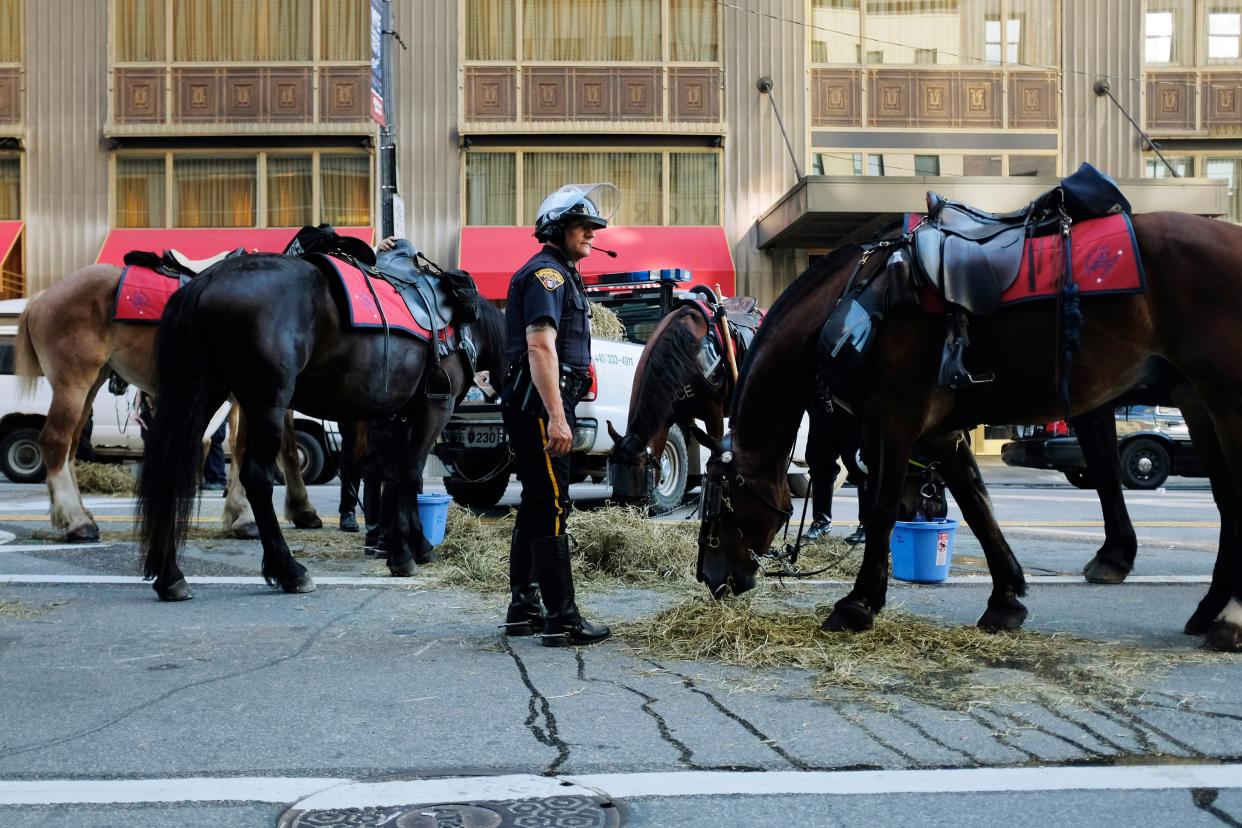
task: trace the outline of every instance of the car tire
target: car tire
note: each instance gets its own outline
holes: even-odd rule
[[[1075,487],[1081,489],[1095,489],[1095,485],[1088,472],[1083,470],[1078,470],[1074,471],[1065,471],[1064,474],[1069,483]]]
[[[314,435],[298,429],[295,433],[296,448],[299,461],[299,467],[304,483],[309,484],[317,483],[324,473],[327,462],[325,452],[320,442]]]
[[[1138,438],[1130,441],[1123,446],[1121,454],[1121,472],[1122,482],[1126,488],[1141,490],[1156,489],[1165,483],[1171,471],[1170,455],[1166,447],[1159,442],[1146,438]]]
[[[669,431],[663,452],[659,460],[661,469],[660,479],[652,492],[650,510],[652,514],[663,514],[680,506],[687,490],[688,472],[688,454],[685,439],[679,427],[673,425]]]
[[[504,495],[509,483],[509,473],[500,473],[489,479],[475,482],[453,476],[442,478],[447,493],[460,505],[467,508],[490,508],[496,505]]]
[[[0,443],[0,470],[14,483],[39,483],[45,480],[47,471],[42,452],[38,443],[39,431],[33,428],[18,428],[6,435]]]

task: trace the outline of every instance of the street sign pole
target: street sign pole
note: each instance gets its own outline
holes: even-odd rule
[[[395,117],[395,102],[392,90],[392,61],[391,38],[393,34],[391,0],[372,0],[373,75],[378,74],[378,84],[373,81],[373,115],[380,124],[380,138],[378,164],[380,188],[380,220],[381,238],[397,235],[404,235],[404,227],[396,227],[394,219],[394,198],[397,192]],[[378,107],[374,105],[375,98],[379,99]]]

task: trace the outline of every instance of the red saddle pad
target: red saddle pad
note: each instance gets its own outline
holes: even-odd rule
[[[113,318],[118,321],[141,323],[158,323],[170,296],[181,286],[178,279],[168,277],[144,267],[129,265],[124,268],[118,287],[114,309]]]
[[[415,321],[404,301],[393,286],[383,279],[369,277],[357,268],[339,259],[324,257],[334,266],[344,288],[349,306],[349,324],[356,328],[383,328],[385,319],[389,327],[415,336],[424,341],[430,341],[431,333]],[[441,341],[447,341],[453,330],[451,326],[437,332]],[[379,308],[368,285],[368,280],[379,300]],[[380,306],[384,310],[381,317]]]

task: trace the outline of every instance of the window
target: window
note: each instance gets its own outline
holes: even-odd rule
[[[1155,12],[1149,11],[1146,16],[1145,62],[1149,64],[1168,64],[1173,62],[1173,13],[1169,11]]]
[[[813,173],[818,175],[853,176],[927,176],[956,177],[969,176],[998,177],[1003,174],[1004,156],[1000,154],[914,154],[907,151],[888,151],[866,154],[841,150],[815,153],[812,163]],[[1011,174],[1030,175],[1056,175],[1056,156],[1009,156]]]
[[[845,151],[836,153],[816,153],[813,160],[813,174],[820,175],[849,176],[862,176],[863,153],[850,153]]]
[[[1035,177],[1055,177],[1057,173],[1057,160],[1055,156],[1033,156],[1011,155],[1009,159],[1009,176],[1014,177],[1028,176]]]
[[[814,63],[856,64],[860,61],[861,47],[861,18],[858,0],[813,0],[811,12],[811,58]]]
[[[465,61],[605,62],[610,63],[636,62],[659,63],[667,59],[673,62],[719,62],[719,3],[715,0],[464,0],[465,20],[463,51]],[[522,29],[521,43],[517,43],[518,22]]]
[[[466,225],[515,226],[533,224],[535,210],[546,195],[570,181],[584,182],[611,181],[621,190],[621,204],[612,222],[622,226],[713,225],[720,224],[720,154],[716,152],[695,152],[654,150],[632,151],[572,152],[534,150],[466,152]],[[520,170],[522,182],[520,192],[516,182]]]
[[[326,61],[370,61],[370,0],[169,0],[113,0],[113,38],[114,60],[119,63],[146,62],[309,62],[317,58]],[[171,33],[172,55],[166,55],[166,43]],[[317,24],[320,34],[319,43],[312,41]],[[4,4],[15,0],[0,0],[0,13]]]
[[[165,223],[165,157],[118,157],[116,167],[116,227],[128,228],[163,227]]]
[[[961,35],[964,29],[964,16],[956,0],[867,0],[865,10],[864,39],[868,49],[880,52],[880,63],[917,64],[916,52],[922,51],[934,53],[939,64],[957,64],[962,53]]]
[[[1208,62],[1236,62],[1240,56],[1239,41],[1242,36],[1242,13],[1234,12],[1213,12],[1208,15]]]
[[[197,152],[171,153],[172,177],[166,175],[169,153],[118,155],[115,166],[115,227],[297,227],[324,222],[343,227],[366,227],[371,225],[372,196],[370,155],[340,151],[305,151],[301,153],[234,153],[222,155]],[[260,203],[267,207],[259,214]]]
[[[1149,156],[1145,160],[1144,178],[1161,178],[1174,177],[1168,166],[1159,157]],[[1177,157],[1164,156],[1176,172],[1176,177],[1192,177],[1194,173],[1194,158],[1189,156]]]
[[[1000,18],[985,20],[985,62],[989,64],[1001,64],[1002,56],[1005,63],[1019,63],[1019,50],[1021,27],[1021,20],[1014,18],[1005,19],[1005,36],[1003,42],[1001,36],[1002,27]]]
[[[916,176],[940,176],[940,161],[939,156],[931,155],[914,155],[914,171]]]
[[[1226,217],[1231,222],[1237,222],[1242,221],[1242,207],[1239,190],[1237,185],[1239,168],[1242,158],[1207,158],[1205,162],[1205,170],[1204,175],[1208,178],[1224,180],[1228,188],[1228,203],[1229,207]]]
[[[0,0],[0,63],[22,63],[22,0]]]

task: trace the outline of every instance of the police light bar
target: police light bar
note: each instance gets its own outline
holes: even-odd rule
[[[689,270],[681,268],[665,269],[642,271],[635,271],[601,274],[591,279],[589,287],[603,287],[608,286],[631,287],[643,284],[654,285],[667,282],[691,282],[692,275]]]

